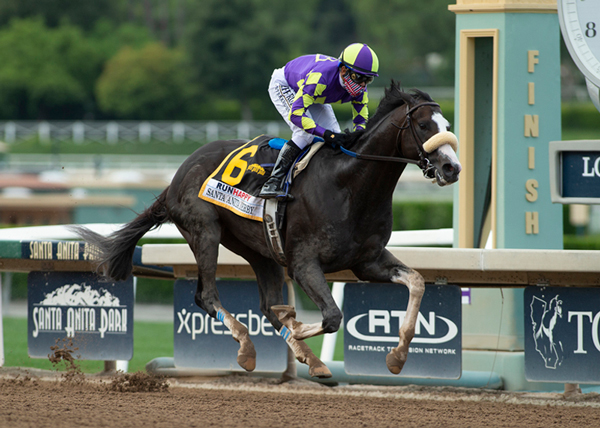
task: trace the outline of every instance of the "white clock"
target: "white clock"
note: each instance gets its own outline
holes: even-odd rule
[[[600,0],[557,0],[558,14],[563,38],[573,60],[585,77],[589,94],[596,108],[600,111],[600,4]]]

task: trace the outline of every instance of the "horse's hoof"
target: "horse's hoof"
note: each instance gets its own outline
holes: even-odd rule
[[[296,316],[296,312],[294,307],[290,305],[275,305],[271,307],[271,310],[284,325],[284,319],[295,318]]]
[[[237,362],[239,366],[246,370],[246,371],[251,372],[255,369],[256,365],[256,358],[254,357],[243,355],[239,355],[237,358]]]
[[[323,379],[326,378],[330,378],[332,377],[332,373],[330,371],[327,366],[323,365],[322,366],[312,367],[309,368],[309,374],[311,377],[315,377]]]
[[[394,350],[392,350],[386,357],[386,364],[389,370],[392,374],[399,374],[401,371],[405,363],[406,359],[405,357],[404,360],[403,360],[395,355]]]

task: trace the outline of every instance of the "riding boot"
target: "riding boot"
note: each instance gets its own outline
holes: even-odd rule
[[[302,151],[292,140],[288,140],[281,149],[278,157],[274,166],[270,177],[263,186],[259,195],[259,197],[266,199],[276,198],[283,195],[283,181],[288,171],[299,154]],[[291,195],[287,195],[289,199],[292,199]]]

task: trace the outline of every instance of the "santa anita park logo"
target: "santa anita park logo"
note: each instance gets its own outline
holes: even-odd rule
[[[120,299],[112,295],[108,290],[101,288],[97,290],[83,283],[80,284],[67,284],[46,294],[44,299],[33,305],[32,316],[33,328],[32,335],[35,339],[41,333],[54,333],[65,332],[67,337],[72,337],[77,333],[87,333],[98,334],[103,339],[107,333],[126,333],[128,329],[128,308],[120,304]]]

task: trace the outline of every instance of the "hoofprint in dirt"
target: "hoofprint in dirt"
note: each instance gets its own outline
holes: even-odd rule
[[[84,375],[85,382],[70,382],[58,372],[3,367],[0,371],[0,427],[87,427],[114,426],[144,427],[148,425],[159,427],[215,426],[226,427],[242,426],[249,427],[284,426],[288,427],[331,426],[359,427],[370,426],[396,426],[419,427],[424,426],[473,427],[487,426],[500,427],[545,427],[557,423],[564,427],[600,426],[600,394],[590,393],[566,400],[561,394],[539,393],[521,393],[460,388],[411,386],[386,387],[362,385],[329,387],[302,379],[281,384],[278,379],[237,375],[218,378],[185,378],[157,379],[143,373],[125,376],[121,373],[110,376]],[[137,379],[128,385],[155,385],[151,388],[123,387],[137,375]]]

